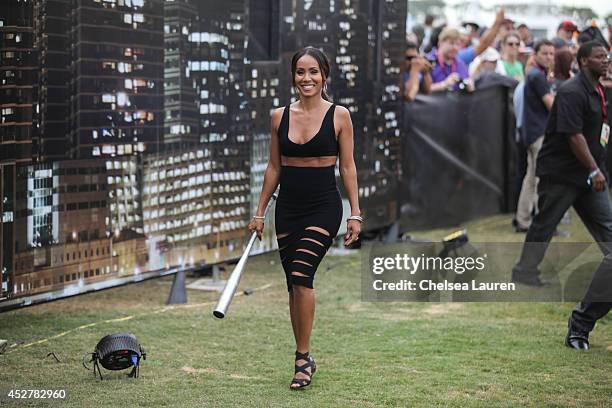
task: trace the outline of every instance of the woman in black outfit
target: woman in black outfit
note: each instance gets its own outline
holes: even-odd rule
[[[293,85],[299,96],[299,100],[283,108],[276,109],[272,114],[270,156],[256,213],[249,225],[249,230],[257,232],[260,239],[264,226],[263,214],[269,200],[280,182],[280,190],[276,205],[275,221],[277,238],[282,265],[285,272],[289,294],[289,307],[294,336],[296,341],[295,372],[290,389],[300,389],[309,385],[316,369],[315,361],[309,353],[315,306],[313,279],[317,268],[338,232],[342,216],[342,202],[336,185],[334,168],[339,157],[340,171],[351,208],[351,215],[347,220],[347,232],[343,240],[346,246],[356,241],[360,232],[362,220],[358,202],[356,169],[353,157],[353,131],[349,111],[329,101],[325,84],[330,72],[329,62],[324,53],[314,47],[306,47],[295,54],[292,59]]]

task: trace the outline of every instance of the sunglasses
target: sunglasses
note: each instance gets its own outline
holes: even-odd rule
[[[407,61],[411,61],[413,59],[417,57],[415,56],[405,56],[405,60]]]

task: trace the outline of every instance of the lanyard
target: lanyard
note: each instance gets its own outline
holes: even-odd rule
[[[597,92],[600,98],[601,105],[602,111],[602,118],[604,123],[608,123],[608,119],[607,104],[603,88],[601,84],[598,84],[596,87]]]

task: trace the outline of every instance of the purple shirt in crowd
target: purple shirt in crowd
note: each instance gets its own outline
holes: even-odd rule
[[[440,63],[438,56],[438,51],[435,47],[427,56],[428,59],[437,61],[437,62],[431,72],[432,83],[438,83],[444,81],[452,72],[456,72],[459,76],[461,80],[467,79],[469,76],[468,69],[463,60],[458,57],[456,57],[452,64]],[[459,90],[459,85],[457,82],[453,89],[455,90]]]

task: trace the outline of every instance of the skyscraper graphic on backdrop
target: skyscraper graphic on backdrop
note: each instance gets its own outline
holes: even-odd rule
[[[270,110],[286,105],[297,98],[291,86],[290,59],[295,50],[308,44],[324,49],[333,66],[328,88],[335,101],[351,110],[355,132],[355,152],[360,184],[359,196],[370,227],[383,226],[397,211],[393,181],[398,178],[399,144],[399,75],[404,41],[405,0],[229,0],[222,2],[198,0],[10,0],[1,3],[0,86],[2,108],[0,174],[2,299],[69,287],[75,290],[92,282],[175,266],[190,266],[214,263],[238,256],[246,240],[245,228],[256,207],[270,146]],[[269,223],[262,250],[274,249],[273,223]]]
[[[11,292],[13,283],[14,259],[13,243],[15,234],[17,174],[17,167],[31,163],[33,153],[37,127],[35,114],[38,95],[38,56],[35,44],[33,1],[11,2],[0,2],[0,216],[0,300]]]
[[[281,0],[281,43],[282,65],[286,67],[282,81],[290,90],[291,80],[288,70],[292,53],[297,49],[309,45],[324,49],[333,65],[329,88],[335,102],[347,107],[352,114],[355,136],[355,154],[358,172],[360,205],[365,209],[369,228],[377,228],[388,224],[388,220],[396,216],[398,208],[396,179],[399,175],[399,135],[401,101],[399,86],[405,30],[406,2],[401,0]]]
[[[141,185],[138,154],[157,151],[162,134],[163,60],[163,12],[161,0],[60,0],[16,1],[2,2],[11,10],[22,8],[33,15],[32,27],[38,88],[33,119],[37,123],[32,128],[35,162],[15,168],[14,233],[3,238],[3,245],[10,249],[14,262],[6,267],[7,292],[15,295],[64,286],[65,281],[103,279],[103,273],[133,273],[135,267],[144,267],[141,247],[138,261],[130,262],[121,247],[144,246],[140,197]],[[83,259],[99,258],[105,267],[87,269]],[[68,261],[79,264],[74,274],[68,272]],[[100,248],[111,255],[101,254]],[[94,252],[92,245],[100,247]]]
[[[215,258],[219,253],[222,258],[242,247],[245,241],[245,233],[249,218],[249,190],[250,184],[249,165],[250,137],[248,112],[245,85],[246,55],[248,40],[246,30],[248,23],[248,2],[244,0],[226,0],[221,4],[214,2],[200,3],[200,15],[220,22],[224,29],[224,35],[227,40],[225,51],[221,49],[221,56],[225,65],[224,76],[222,105],[227,110],[227,114],[210,115],[210,130],[208,142],[212,155],[213,170],[212,175],[212,227],[213,235],[206,238],[207,244],[216,247]],[[221,81],[221,75],[215,73],[211,69],[208,76],[212,81],[215,76]],[[200,106],[202,113],[202,107],[206,106],[203,102]],[[214,109],[212,104],[209,112]]]
[[[299,0],[281,0],[277,1],[262,1],[251,14],[251,18],[259,13],[266,16],[254,19],[250,27],[249,57],[253,67],[248,82],[254,132],[258,135],[253,141],[251,212],[255,210],[267,159],[269,139],[269,112],[273,109],[285,105],[297,97],[292,90],[290,66],[293,53],[301,47],[312,46],[325,50],[332,65],[328,88],[335,102],[348,108],[352,115],[361,207],[367,212],[368,226],[373,228],[385,226],[397,213],[396,180],[399,175],[399,122],[401,103],[399,92],[399,71],[402,61],[407,2],[398,0]]]
[[[74,150],[70,157],[79,158],[106,156],[118,157],[143,152],[153,152],[158,150],[162,135],[163,61],[164,54],[163,33],[163,2],[159,0],[133,0],[129,1],[109,0],[78,0],[71,14],[71,28],[69,33],[71,45],[70,86],[70,133],[71,145]]]
[[[246,70],[246,83],[251,131],[250,179],[250,216],[255,215],[269,157],[271,135],[270,122],[271,111],[281,106],[281,95],[291,84],[281,83],[281,76],[289,67],[281,65],[280,52],[281,41],[280,34],[280,2],[270,0],[257,3],[250,1],[249,17],[247,58],[251,68]],[[274,231],[275,227],[273,214],[276,208],[271,203],[262,240],[253,251],[267,251],[277,247]]]
[[[197,146],[200,142],[199,135],[199,114],[197,103],[196,87],[188,64],[192,49],[192,42],[189,35],[194,31],[197,15],[197,9],[191,0],[164,1],[164,135],[163,140],[165,146],[174,149]]]
[[[38,52],[35,46],[36,42],[34,27],[33,1],[24,1],[13,4],[5,2],[0,2],[0,56],[2,64],[0,68],[0,132],[2,147],[0,158],[0,163],[11,165],[30,162],[34,151],[33,146],[35,142],[37,125],[36,110],[38,99]]]
[[[165,149],[158,155],[145,155],[143,208],[145,233],[149,238],[149,247],[159,246],[164,254],[157,254],[151,263],[159,267],[178,264],[211,263],[226,259],[242,246],[249,215],[249,156],[250,140],[248,114],[244,84],[244,77],[247,39],[246,35],[247,3],[243,0],[233,0],[222,3],[186,1],[165,3],[166,84]]]
[[[364,206],[369,209],[369,217],[375,225],[387,225],[389,219],[394,219],[399,214],[398,181],[401,177],[401,140],[400,135],[402,100],[400,89],[401,73],[405,44],[405,25],[407,10],[407,1],[372,0],[368,6],[372,16],[369,38],[372,44],[370,61],[368,65],[374,72],[371,92],[374,97],[368,100],[368,132],[363,132],[371,138],[370,144],[371,150],[365,153],[370,167],[360,187],[360,193]]]
[[[34,2],[34,11],[36,26],[35,30],[38,54],[39,92],[39,107],[36,157],[39,161],[62,160],[71,158],[70,121],[71,109],[70,86],[72,45],[70,35],[72,4],[72,0],[42,0]]]

